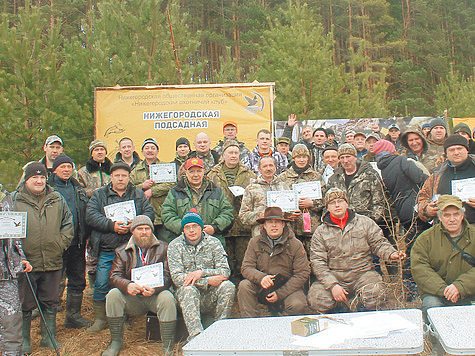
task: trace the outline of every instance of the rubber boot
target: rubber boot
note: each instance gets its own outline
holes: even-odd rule
[[[96,279],[97,274],[95,273],[87,273],[89,286],[90,288],[90,292],[85,295],[88,296],[93,296],[94,294],[94,286]]]
[[[32,353],[31,344],[31,338],[30,334],[31,328],[32,313],[31,311],[29,312],[23,312],[22,315],[22,333],[23,341],[22,350],[23,354],[30,354]]]
[[[48,349],[55,350],[54,343],[58,348],[62,345],[56,340],[56,315],[57,311],[54,309],[44,309],[43,311],[44,317],[46,321],[46,325],[51,333],[51,337],[49,335],[43,322],[41,322],[41,332],[42,338],[40,342],[40,346]]]
[[[66,313],[65,322],[65,327],[71,329],[77,329],[89,326],[91,326],[93,322],[90,320],[86,319],[81,316],[81,309],[83,297],[83,293],[72,294],[74,293],[67,293]]]
[[[164,356],[172,356],[175,343],[176,329],[177,321],[162,322],[159,322],[160,326],[160,330],[162,341],[162,348]]]
[[[123,338],[125,321],[125,317],[107,317],[108,322],[111,336],[111,342],[109,346],[102,354],[102,356],[115,356],[119,354],[123,346]]]
[[[87,329],[86,331],[90,333],[96,333],[107,328],[107,323],[105,307],[105,300],[97,301],[99,300],[94,300],[93,303],[95,318],[94,324]]]

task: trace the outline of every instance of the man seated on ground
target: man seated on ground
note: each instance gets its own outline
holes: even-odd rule
[[[168,249],[168,260],[171,277],[176,289],[175,294],[182,308],[183,316],[189,335],[189,341],[204,330],[201,318],[201,313],[213,313],[212,317],[213,321],[227,318],[231,315],[235,294],[235,285],[228,280],[231,273],[224,248],[218,239],[204,232],[204,224],[199,214],[195,211],[189,211],[183,218],[181,222],[182,234],[171,242]]]
[[[283,308],[288,315],[299,315],[305,313],[307,304],[303,288],[310,274],[309,263],[302,242],[297,239],[292,230],[286,224],[289,220],[284,218],[281,208],[276,207],[269,207],[265,209],[264,216],[257,221],[262,225],[259,235],[250,239],[242,264],[241,273],[245,279],[239,284],[238,297],[240,312],[242,317],[255,317],[259,315],[258,308],[258,296],[263,290],[269,290],[265,297],[265,302],[273,312]],[[274,283],[276,274],[286,280],[278,285]]]
[[[441,195],[438,200],[438,215],[440,222],[422,233],[414,243],[411,254],[411,266],[413,277],[418,286],[422,301],[421,308],[427,321],[427,309],[434,307],[453,305],[468,305],[475,301],[475,269],[474,265],[475,247],[475,227],[464,218],[464,209],[460,198],[450,195]]]
[[[475,157],[468,155],[468,141],[460,135],[455,134],[449,136],[445,142],[444,147],[447,160],[438,167],[429,177],[420,191],[418,197],[418,212],[419,216],[422,220],[427,222],[436,218],[438,209],[437,202],[437,196],[444,194],[452,194],[452,182],[461,179],[475,178]],[[470,224],[475,223],[475,197],[470,197],[463,205],[465,208],[465,216]]]
[[[241,161],[250,154],[250,150],[245,146],[244,142],[239,141],[237,138],[238,127],[236,122],[232,121],[226,121],[223,125],[223,129],[224,139],[219,141],[217,146],[212,150],[216,152],[222,157],[223,149],[223,145],[229,140],[233,140],[239,143],[239,157]]]
[[[345,192],[337,188],[332,188],[325,194],[325,201],[327,210],[322,219],[323,223],[316,229],[312,239],[310,250],[310,259],[312,270],[318,280],[312,284],[308,293],[308,302],[310,307],[317,312],[325,313],[337,307],[337,303],[347,303],[350,296],[357,296],[361,304],[359,310],[375,310],[383,301],[382,277],[375,270],[372,258],[372,253],[376,254],[380,259],[384,260],[405,258],[405,252],[396,251],[390,243],[383,235],[382,231],[372,219],[356,213],[348,207],[348,199]]]
[[[163,351],[163,355],[168,356],[173,355],[173,347],[175,340],[177,313],[175,296],[169,291],[171,280],[167,258],[167,243],[157,239],[153,233],[154,227],[150,218],[144,215],[134,217],[130,228],[132,235],[127,243],[116,249],[115,256],[109,277],[109,282],[112,288],[106,296],[106,311],[111,337],[111,343],[102,356],[115,356],[122,350],[125,316],[125,310],[132,314],[143,315],[150,311],[157,314],[159,320]],[[156,264],[163,263],[163,279],[164,285],[159,287],[152,287],[134,282],[131,277],[132,269]]]

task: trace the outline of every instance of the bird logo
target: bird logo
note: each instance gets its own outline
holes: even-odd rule
[[[263,111],[265,104],[264,99],[259,93],[255,92],[250,93],[255,95],[252,98],[248,96],[244,96],[247,102],[247,106],[244,109],[248,111],[249,113],[254,114],[258,113]]]

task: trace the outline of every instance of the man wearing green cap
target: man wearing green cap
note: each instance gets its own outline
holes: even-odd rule
[[[235,293],[235,285],[229,281],[230,271],[226,253],[220,241],[204,231],[204,224],[202,219],[195,209],[191,209],[181,220],[181,226],[182,234],[170,242],[168,250],[168,261],[171,277],[176,289],[176,296],[182,309],[184,319],[189,335],[189,340],[204,330],[203,324],[201,320],[201,313],[211,313],[212,321],[228,318],[231,314]]]
[[[414,243],[411,254],[411,268],[413,276],[422,298],[422,304],[421,308],[426,319],[428,308],[452,305],[467,305],[475,301],[475,270],[474,266],[475,246],[475,227],[469,224],[465,217],[465,210],[459,197],[449,195],[443,195],[438,198],[438,215],[440,222],[421,234]]]

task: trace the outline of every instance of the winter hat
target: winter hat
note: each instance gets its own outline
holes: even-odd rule
[[[334,130],[330,128],[326,128],[327,135],[331,135],[335,136],[335,132]]]
[[[107,153],[107,145],[103,140],[97,139],[91,142],[89,146],[89,149],[90,155],[94,149],[98,147],[103,147],[106,151]]]
[[[423,129],[428,127],[429,129],[431,125],[430,123],[424,123],[421,128]]]
[[[295,145],[292,151],[292,158],[294,158],[300,155],[305,155],[309,157],[310,157],[310,153],[307,147],[303,144],[299,144]]]
[[[153,231],[154,227],[153,224],[151,220],[148,216],[144,215],[137,215],[133,220],[131,224],[130,231],[133,232],[133,230],[137,227],[142,225],[146,225],[149,226]]]
[[[47,177],[47,172],[46,168],[42,163],[38,162],[32,162],[26,166],[25,171],[24,179],[25,183],[30,177],[37,175],[41,175]]]
[[[463,132],[468,134],[471,138],[472,133],[469,126],[465,123],[459,123],[454,127],[453,132],[454,134],[459,132]]]
[[[239,142],[233,139],[229,139],[225,141],[223,145],[222,150],[223,153],[230,147],[234,146],[238,148],[239,150]]]
[[[201,217],[198,213],[196,209],[193,208],[183,216],[181,223],[181,228],[183,231],[184,226],[189,223],[196,223],[202,227],[200,228],[204,228],[204,224]]]
[[[71,158],[65,154],[59,154],[55,159],[53,163],[52,170],[54,172],[58,166],[59,166],[64,163],[69,163],[73,168],[73,162]]]
[[[330,188],[325,195],[325,206],[329,206],[327,205],[332,201],[336,199],[344,199],[348,204],[348,200],[346,192],[338,188]]]
[[[448,137],[444,143],[444,150],[445,154],[448,148],[452,146],[459,145],[464,146],[468,151],[469,149],[468,140],[464,137],[458,134],[453,134],[449,136]]]
[[[430,123],[430,127],[431,131],[434,127],[439,126],[443,126],[447,131],[447,126],[444,120],[440,118],[434,118]]]
[[[158,142],[157,143],[156,139],[152,138],[148,138],[146,139],[145,139],[142,145],[141,149],[143,150],[144,146],[147,144],[153,144],[155,145],[157,149],[159,149]]]
[[[395,145],[387,140],[382,139],[373,144],[373,146],[372,150],[374,154],[378,154],[378,153],[386,151],[392,153],[396,152],[395,151]]]
[[[190,143],[188,139],[184,137],[179,138],[176,142],[176,150],[180,145],[184,144],[186,145],[191,149]]]
[[[356,157],[357,157],[357,153],[356,149],[353,145],[348,143],[341,144],[338,150],[338,155],[339,157],[343,155],[352,155]]]
[[[112,174],[115,170],[122,169],[123,169],[130,173],[131,171],[131,169],[129,165],[123,162],[119,162],[112,164],[112,165],[110,169],[110,174]]]

